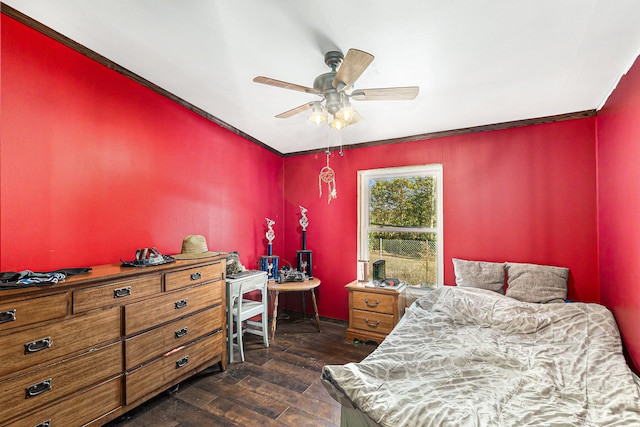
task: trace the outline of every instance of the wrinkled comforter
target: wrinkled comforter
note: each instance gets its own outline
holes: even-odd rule
[[[418,299],[402,321],[377,349],[360,363],[324,366],[321,381],[337,401],[362,411],[381,426],[640,426],[640,393],[623,356],[619,333],[612,314],[602,305],[581,303],[541,304],[524,303],[491,291],[457,287],[442,287]]]

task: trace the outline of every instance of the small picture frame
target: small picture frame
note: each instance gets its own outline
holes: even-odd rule
[[[382,260],[373,261],[373,273],[372,271],[374,281],[382,281],[386,279],[385,264],[385,260],[380,259]]]
[[[368,261],[366,260],[358,260],[357,263],[357,278],[358,282],[368,282]]]

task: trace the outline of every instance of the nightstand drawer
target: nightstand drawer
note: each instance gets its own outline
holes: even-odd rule
[[[21,414],[40,406],[44,405],[108,378],[118,375],[122,370],[121,343],[115,343],[102,349],[81,355],[14,378],[0,383],[0,395],[2,402],[0,406],[0,419],[6,419],[12,414]]]
[[[121,305],[132,299],[159,294],[162,290],[162,277],[159,273],[158,275],[152,275],[125,281],[114,282],[101,286],[78,290],[73,292],[73,312],[78,313],[97,308],[115,305]]]
[[[395,295],[387,295],[379,293],[354,291],[352,294],[352,301],[353,309],[376,312],[379,313],[394,314],[394,306],[397,302]]]
[[[67,293],[63,293],[44,297],[35,298],[9,303],[0,303],[0,331],[11,329],[53,319],[65,317],[68,311],[68,297]]]
[[[54,404],[7,425],[7,427],[39,426],[43,425],[58,426],[81,426],[101,417],[121,406],[122,384],[122,376],[115,378],[67,399],[59,401]]]
[[[170,293],[159,297],[152,298],[125,306],[125,335],[131,335],[172,320],[195,312],[222,302],[222,287],[220,282],[210,282],[205,284]]]
[[[365,331],[386,334],[390,333],[394,326],[395,325],[394,316],[390,314],[384,314],[366,311],[352,309],[352,320],[351,324],[352,328],[364,330]]]
[[[222,329],[223,322],[223,307],[219,305],[210,309],[175,321],[169,324],[135,336],[125,341],[125,351],[126,369],[129,370],[159,356],[168,351],[178,347],[214,331]]]
[[[147,394],[180,377],[188,375],[193,370],[224,350],[224,333],[220,331],[187,346],[179,348],[162,356],[151,363],[126,374],[125,378],[126,384],[126,404],[130,404],[143,397]]]
[[[26,368],[32,368],[41,363],[53,360],[66,355],[76,353],[84,349],[89,349],[103,343],[120,339],[121,316],[119,306],[114,308],[96,313],[75,317],[71,319],[52,323],[2,337],[2,344],[0,348],[0,377],[11,374]]]
[[[217,263],[215,264],[168,273],[165,276],[165,290],[169,291],[194,285],[217,279],[222,280],[222,263]]]

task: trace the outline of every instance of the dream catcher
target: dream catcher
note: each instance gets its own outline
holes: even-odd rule
[[[323,196],[322,195],[322,183],[326,183],[328,188],[328,204],[332,201],[330,200],[337,198],[337,193],[335,177],[335,171],[329,166],[330,151],[327,149],[326,154],[327,163],[326,166],[322,168],[319,174],[319,197]]]

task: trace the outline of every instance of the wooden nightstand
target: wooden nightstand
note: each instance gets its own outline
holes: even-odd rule
[[[349,323],[346,335],[347,342],[356,339],[363,341],[374,341],[380,344],[402,317],[405,309],[405,285],[385,288],[368,287],[363,283],[355,281],[345,286],[349,293]]]

